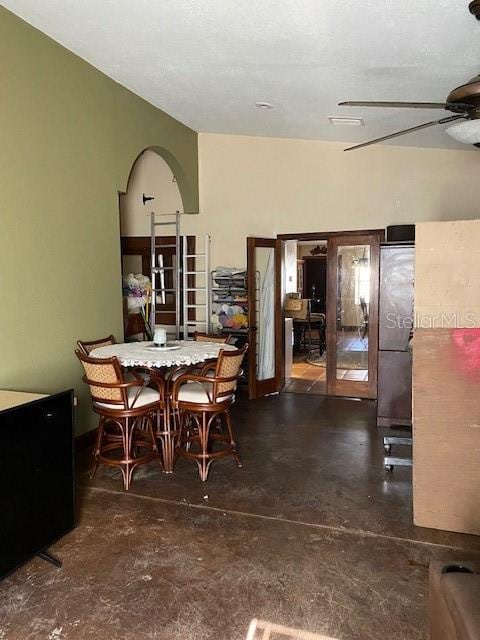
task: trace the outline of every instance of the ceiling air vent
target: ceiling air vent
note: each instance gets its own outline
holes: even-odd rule
[[[339,117],[331,116],[327,118],[333,126],[364,126],[364,122],[363,118],[351,117]]]

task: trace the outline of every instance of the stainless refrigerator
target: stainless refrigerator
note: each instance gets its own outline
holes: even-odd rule
[[[379,329],[378,385],[377,408],[377,427],[412,426],[412,355],[410,346],[413,326],[414,276],[415,252],[413,243],[384,243],[380,249]]]

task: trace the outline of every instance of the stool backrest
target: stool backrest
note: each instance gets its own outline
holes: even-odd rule
[[[194,340],[198,342],[209,342],[214,343],[227,344],[230,338],[230,334],[224,335],[216,335],[218,334],[211,335],[207,335],[209,334],[195,332],[194,336]]]
[[[94,349],[109,345],[116,344],[116,338],[112,335],[107,336],[107,337],[91,341],[85,341],[77,340],[77,347],[83,354],[88,356]]]
[[[93,358],[84,354],[78,349],[75,352],[81,363],[85,372],[83,379],[89,386],[91,395],[93,401],[97,402],[120,405],[124,408],[128,408],[127,394],[124,388],[118,386],[124,382],[122,370],[121,366],[116,357],[103,359]]]
[[[214,383],[216,387],[215,392],[216,398],[232,395],[236,389],[238,378],[240,374],[241,366],[248,346],[246,343],[241,349],[229,351],[225,350],[220,351],[215,372],[215,378],[222,378],[224,381]]]

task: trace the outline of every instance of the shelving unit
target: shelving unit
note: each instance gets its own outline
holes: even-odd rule
[[[199,251],[189,254],[187,237],[183,235],[183,250],[182,254],[183,264],[182,271],[183,285],[182,289],[183,293],[183,339],[191,339],[196,330],[202,329],[208,334],[210,330],[211,304],[209,273],[210,247],[210,236],[206,235],[205,239],[204,252]],[[193,318],[189,317],[192,310]],[[198,260],[200,264],[196,265]]]
[[[229,274],[222,271],[214,270],[211,274],[211,291],[212,299],[211,308],[213,313],[218,313],[223,305],[227,305],[228,307],[239,306],[243,309],[245,315],[248,319],[248,303],[247,274],[246,270]],[[230,335],[236,347],[240,349],[248,340],[248,327],[240,328],[224,327],[221,333]],[[246,384],[248,379],[248,351],[242,364],[243,374],[240,379],[240,383]]]
[[[247,280],[247,272],[243,271],[228,273],[223,271],[213,270],[211,276],[212,312],[219,314],[222,305],[226,305],[229,307],[240,306],[243,310],[245,315],[247,315],[248,309]],[[248,334],[248,328],[236,328],[224,327],[221,333],[226,333],[244,335]]]

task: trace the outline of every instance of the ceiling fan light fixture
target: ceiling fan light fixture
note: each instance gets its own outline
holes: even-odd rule
[[[472,0],[469,5],[469,9],[472,14],[479,20],[480,20],[480,0]]]
[[[472,120],[466,120],[453,124],[446,129],[446,133],[452,138],[460,143],[469,144],[480,144],[480,119],[474,119]]]

